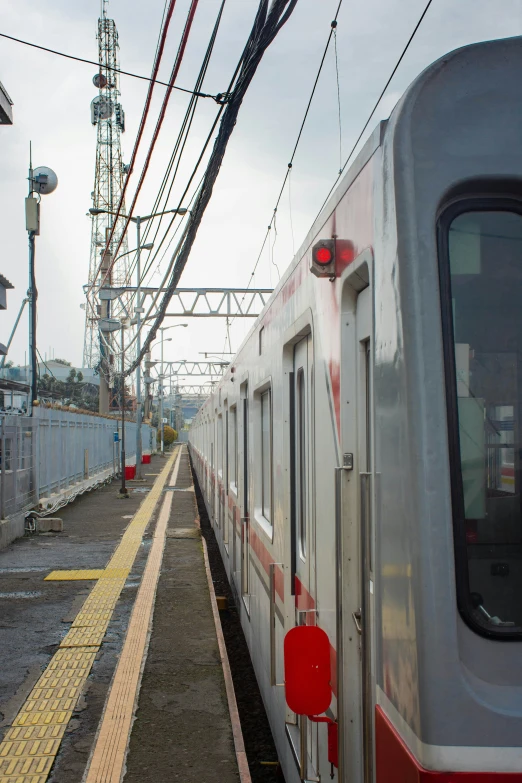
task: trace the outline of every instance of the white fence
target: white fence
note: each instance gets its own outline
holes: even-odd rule
[[[71,490],[81,482],[95,484],[102,474],[116,473],[119,469],[120,444],[115,438],[115,432],[121,439],[121,420],[117,420],[52,409],[36,408],[33,417],[6,415],[1,417],[0,428],[0,519],[36,506],[41,498]],[[136,453],[136,423],[125,421],[126,462],[131,463]],[[155,450],[156,430],[148,425],[142,424],[143,453],[149,453]]]

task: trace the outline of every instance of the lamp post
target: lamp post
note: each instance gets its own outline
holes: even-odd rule
[[[141,224],[147,222],[155,217],[167,214],[175,214],[184,215],[189,211],[185,208],[177,208],[142,216],[136,216],[130,217],[130,220],[136,224],[137,238],[136,261],[137,282],[136,303],[135,309],[137,330],[136,343],[136,349],[138,357],[141,351],[141,315],[143,311],[141,296],[141,250],[146,248],[146,246],[141,247]],[[142,458],[142,408],[141,385],[141,362],[136,367],[136,479],[141,480],[142,478],[141,468]],[[107,210],[91,208],[89,211],[92,215],[96,215],[104,213],[114,215],[118,214]]]
[[[122,317],[121,321],[113,318],[103,318],[99,320],[99,332],[110,333],[121,329],[121,394],[122,416],[121,458],[121,485],[118,498],[128,498],[129,496],[126,488],[125,479],[125,387],[124,364],[124,332],[126,319]]]
[[[119,494],[119,498],[128,498],[129,496],[126,488],[125,477],[125,392],[125,361],[124,336],[126,319],[122,317],[121,322],[121,395],[122,417],[122,430],[121,453],[121,463],[122,467],[121,480],[121,486]]]
[[[161,448],[161,455],[164,456],[164,433],[163,410],[163,387],[164,365],[164,355],[163,351],[164,345],[164,330],[166,329],[160,327],[161,333],[161,367],[160,374],[159,397],[160,395],[159,404],[160,410],[159,414],[161,439],[160,438]],[[171,341],[173,338],[166,338],[166,341]]]

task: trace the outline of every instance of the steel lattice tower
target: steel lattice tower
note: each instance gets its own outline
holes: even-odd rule
[[[119,75],[115,69],[119,69],[119,52],[118,34],[115,21],[106,17],[107,0],[103,0],[101,16],[98,20],[98,31],[99,71],[92,79],[99,92],[91,104],[91,123],[97,127],[95,180],[92,202],[93,210],[105,210],[109,212],[117,212],[126,172],[121,153],[121,135],[125,130],[124,113],[120,102]],[[111,301],[101,301],[96,290],[104,277],[120,240],[124,226],[125,204],[122,205],[108,252],[102,256],[114,219],[112,215],[102,212],[92,216],[90,260],[88,281],[90,291],[86,303],[85,336],[83,366],[99,368],[108,383],[113,373],[111,350],[101,342],[98,324],[101,317],[117,318],[125,312],[125,302],[120,300]],[[125,255],[127,248],[127,240],[125,236],[118,250],[118,258],[103,285],[119,286],[128,283],[130,266],[129,255]],[[117,334],[109,339],[117,354],[116,342],[118,338]]]

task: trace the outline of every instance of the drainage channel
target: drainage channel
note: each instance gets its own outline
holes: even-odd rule
[[[252,783],[284,783],[284,777],[277,763],[277,755],[272,735],[254,672],[250,656],[219,549],[206,509],[196,476],[191,463],[191,467],[201,526],[201,532],[206,541],[211,572],[216,595],[227,597],[228,609],[219,613],[233,680],[239,714]]]

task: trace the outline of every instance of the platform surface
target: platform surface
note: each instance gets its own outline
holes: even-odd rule
[[[18,541],[0,553],[0,647],[3,651],[3,666],[0,672],[0,783],[117,783],[134,780],[235,783],[239,778],[232,729],[201,541],[195,522],[197,513],[186,447],[168,459],[154,458],[145,485],[131,485],[129,500],[119,500],[115,483],[81,498],[62,512],[65,532],[40,535]]]

